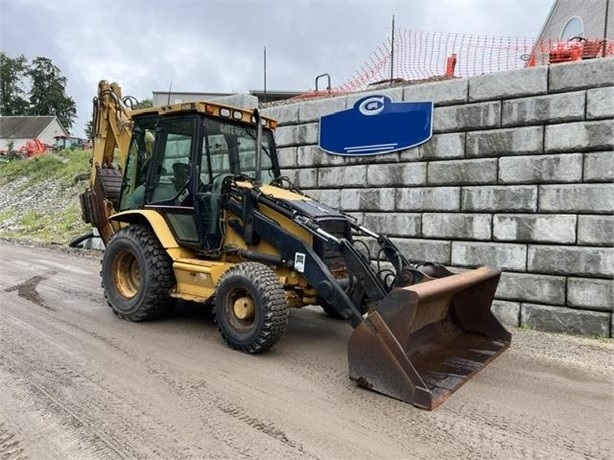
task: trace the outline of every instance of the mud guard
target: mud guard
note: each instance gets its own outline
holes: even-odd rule
[[[408,287],[393,289],[353,332],[348,345],[349,376],[361,386],[412,404],[417,407],[429,410],[436,408],[475,374],[508,348],[511,342],[511,335],[492,314],[490,309],[500,277],[500,271],[487,266],[467,272],[429,281]]]

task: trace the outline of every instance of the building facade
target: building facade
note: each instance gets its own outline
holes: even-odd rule
[[[574,37],[580,37],[588,39],[614,39],[614,15],[612,11],[611,0],[556,0],[553,5],[541,31],[538,39],[545,39],[566,41]]]

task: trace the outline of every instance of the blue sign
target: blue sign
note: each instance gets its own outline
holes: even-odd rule
[[[417,146],[429,140],[432,136],[433,102],[392,102],[389,97],[381,95],[372,95],[357,101],[352,108],[320,117],[319,147],[326,152],[333,154],[351,156],[363,156],[394,152]]]

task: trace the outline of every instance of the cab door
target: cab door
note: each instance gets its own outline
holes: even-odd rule
[[[196,222],[196,214],[195,209],[198,168],[194,160],[195,156],[198,125],[196,116],[162,119],[158,122],[154,160],[150,168],[147,187],[145,193],[145,208],[154,208],[163,215],[178,241],[187,246],[196,247],[200,246]]]

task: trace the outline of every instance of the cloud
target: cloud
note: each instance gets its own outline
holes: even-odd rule
[[[394,13],[397,27],[435,31],[535,37],[540,30],[551,4],[552,0],[512,1],[333,1],[158,1],[47,1],[5,1],[0,4],[0,44],[3,51],[12,56],[23,54],[30,59],[39,56],[50,57],[68,79],[67,91],[77,102],[78,118],[72,131],[83,136],[83,128],[90,116],[91,102],[100,79],[118,81],[126,93],[141,99],[150,97],[153,90],[166,90],[171,82],[176,91],[242,92],[263,87],[263,47],[267,49],[267,89],[311,91],[317,74],[330,73],[334,85],[339,85],[352,76],[375,49],[390,36],[391,18]]]

